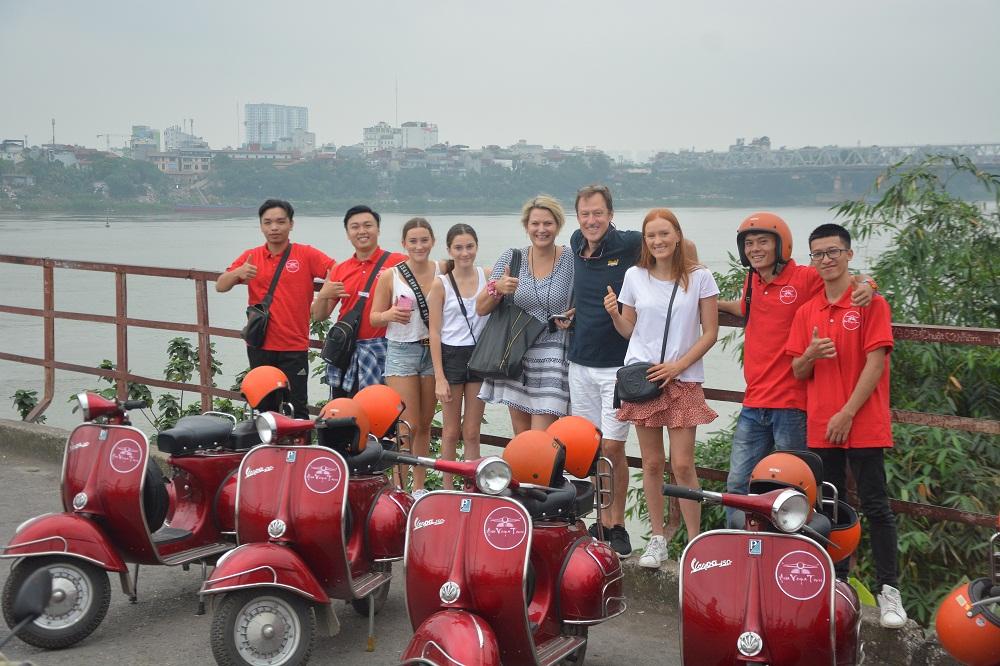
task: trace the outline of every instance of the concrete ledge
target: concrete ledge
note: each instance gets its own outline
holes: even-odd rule
[[[892,630],[881,627],[877,608],[863,607],[861,638],[863,642],[864,662],[870,664],[933,666],[960,666],[960,664],[947,655],[931,632],[924,630],[911,619],[902,629]],[[629,600],[638,600],[665,614],[676,613],[678,608],[679,578],[678,562],[666,561],[659,569],[651,570],[637,565],[639,550],[631,558],[623,563],[625,578],[625,594]]]
[[[0,453],[8,451],[58,463],[62,463],[66,442],[71,432],[60,428],[16,420],[0,419]],[[150,449],[152,459],[156,461],[162,469],[166,468],[165,462],[167,457],[152,445]]]

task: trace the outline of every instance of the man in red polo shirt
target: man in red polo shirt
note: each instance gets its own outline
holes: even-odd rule
[[[857,486],[862,512],[869,523],[882,627],[902,628],[907,618],[897,587],[897,535],[895,517],[890,507],[884,468],[884,450],[893,446],[889,401],[889,354],[893,347],[890,309],[884,298],[876,294],[868,308],[852,306],[850,292],[854,281],[847,267],[853,255],[850,234],[842,225],[823,224],[810,234],[810,257],[824,283],[824,291],[802,306],[795,316],[786,347],[796,379],[805,381],[807,393],[807,436],[809,448],[822,457],[825,478],[836,486],[841,497],[846,497],[846,467],[849,463]],[[848,561],[837,565],[838,576],[847,578]]]
[[[383,382],[387,346],[384,327],[376,328],[370,325],[371,299],[364,289],[373,270],[387,251],[379,247],[380,215],[365,204],[349,208],[344,217],[346,236],[356,251],[352,257],[334,267],[313,304],[311,311],[313,320],[322,321],[329,317],[339,302],[339,318],[344,317],[357,303],[362,296],[366,297],[358,330],[355,350],[345,373],[333,365],[327,365],[326,380],[330,387],[330,398],[352,395],[366,386]],[[406,260],[406,255],[399,253],[390,253],[379,269],[379,273]],[[372,292],[378,278],[377,274],[371,288]]]
[[[290,244],[289,236],[294,224],[294,208],[286,201],[269,199],[260,206],[258,213],[261,231],[266,241],[264,245],[244,251],[216,281],[216,291],[227,292],[237,284],[247,284],[249,304],[260,303],[265,297],[285,249],[291,247],[288,258],[278,280],[270,307],[270,318],[262,348],[246,347],[251,369],[266,364],[280,368],[289,379],[292,404],[296,418],[308,418],[307,386],[308,382],[309,312],[314,290],[313,279],[326,277],[335,261],[311,245]]]

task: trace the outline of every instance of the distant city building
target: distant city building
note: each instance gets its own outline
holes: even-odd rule
[[[438,143],[438,128],[436,124],[420,121],[422,122],[406,122],[401,125],[400,130],[400,137],[401,143],[399,147],[403,149],[417,149],[424,150]]]
[[[25,146],[24,140],[3,140],[0,144],[0,159],[17,163],[23,160],[24,156]]]
[[[260,103],[258,104],[245,104],[246,145],[274,146],[281,139],[293,139],[293,134],[295,130],[309,131],[307,107],[276,105],[278,104]],[[312,144],[315,149],[315,139],[313,135]]]
[[[363,128],[363,142],[365,155],[380,151],[396,149],[402,147],[402,133],[400,128],[395,128],[385,122],[379,122],[375,126]]]
[[[133,125],[132,130],[131,139],[132,159],[143,161],[149,161],[149,154],[160,152],[160,142],[161,138],[160,131],[144,125]]]
[[[316,151],[316,134],[303,129],[294,129],[289,137],[282,137],[275,142],[275,149],[279,151],[291,151],[303,154],[310,154]]]
[[[163,134],[165,151],[200,149],[208,149],[208,144],[202,138],[186,132],[179,126],[174,125],[165,129]]]

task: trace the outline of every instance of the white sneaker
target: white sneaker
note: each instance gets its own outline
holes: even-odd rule
[[[663,536],[653,536],[650,540],[643,554],[638,561],[638,565],[646,568],[659,568],[662,563],[668,559],[667,542]]]
[[[882,627],[894,629],[902,628],[907,623],[907,614],[902,603],[900,593],[897,588],[887,585],[883,585],[881,593],[877,597],[878,604],[880,611],[880,623]]]
[[[411,492],[411,497],[416,500],[425,495],[430,491],[421,488]]]

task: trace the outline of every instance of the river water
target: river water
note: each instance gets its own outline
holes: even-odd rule
[[[55,258],[222,271],[246,248],[263,242],[253,214],[234,217],[178,214],[105,216],[60,214],[0,215],[0,253]],[[696,243],[701,261],[714,271],[725,272],[730,252],[735,252],[735,229],[752,209],[684,208],[675,209],[686,236]],[[131,317],[195,323],[194,290],[192,281],[136,276],[128,276],[128,312]],[[448,228],[459,221],[474,226],[480,237],[479,263],[488,264],[506,248],[527,243],[517,212],[506,214],[444,214],[428,216],[440,239],[433,255],[446,257],[443,239]],[[56,309],[114,315],[114,280],[112,274],[59,269],[55,273],[55,303]],[[115,337],[112,325],[56,320],[56,348],[58,360],[95,366],[103,359],[115,359]],[[292,241],[314,245],[340,261],[353,251],[345,237],[340,216],[297,215]],[[144,376],[162,377],[167,340],[181,333],[134,328],[129,330],[130,371]],[[0,263],[1,304],[42,308],[42,269]],[[10,353],[43,357],[41,318],[0,313],[0,348]],[[42,368],[0,360],[0,417],[17,418],[9,397],[20,388],[35,389],[42,395]],[[66,400],[77,391],[97,385],[97,378],[58,370],[55,400],[46,413],[49,424],[70,428],[80,420]],[[742,370],[731,353],[717,345],[706,357],[706,387],[743,390]],[[826,208],[774,208],[790,225],[798,242],[793,256],[801,262],[807,259],[805,240],[812,228],[834,218]],[[246,303],[245,289],[238,287],[226,295],[209,291],[210,321],[215,326],[240,328]],[[241,341],[218,337],[215,341],[224,374],[216,382],[225,388],[247,364]],[[410,215],[386,214],[382,223],[382,247],[400,249],[399,230]],[[504,410],[490,408],[483,431],[508,437],[511,429]],[[639,229],[645,210],[618,210],[614,222],[622,229]],[[725,426],[738,406],[728,403],[711,403],[720,416],[715,425]],[[853,266],[863,269],[879,247],[858,247]],[[314,379],[309,391],[312,403],[324,396],[327,388]],[[565,243],[576,224],[571,215],[559,239]],[[629,452],[638,455],[633,435]]]

